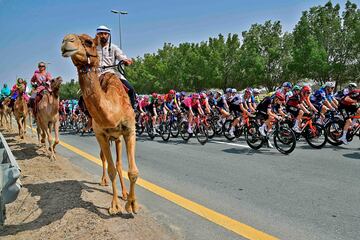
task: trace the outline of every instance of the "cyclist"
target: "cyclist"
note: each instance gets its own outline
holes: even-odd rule
[[[259,131],[262,136],[266,136],[267,132],[271,131],[272,127],[272,122],[276,119],[280,120],[282,116],[286,116],[285,115],[281,108],[284,103],[285,99],[285,98],[284,94],[280,92],[276,92],[272,97],[265,97],[257,106],[257,114],[259,118],[265,120],[263,124],[259,129]],[[268,146],[272,148],[272,144],[268,141]],[[281,116],[278,115],[279,113]]]
[[[210,107],[206,93],[201,93],[200,96],[200,104],[202,108],[202,110],[208,114],[210,114]]]
[[[310,100],[311,88],[310,86],[304,86],[300,91],[300,93],[295,95],[290,98],[289,99],[286,104],[288,112],[289,112],[296,118],[293,130],[298,133],[301,133],[302,129],[301,128],[301,121],[304,114],[304,113],[309,115],[311,110],[317,113],[318,111],[311,102]],[[298,92],[296,86],[296,92]]]
[[[229,107],[225,98],[220,91],[217,91],[215,95],[216,107],[220,113],[221,114],[220,118],[217,122],[218,125],[220,126],[224,125],[223,124],[230,115],[228,111],[229,111]]]
[[[199,94],[195,93],[190,97],[185,98],[183,102],[181,103],[181,107],[187,111],[188,113],[188,122],[189,120],[188,129],[188,133],[192,134],[193,132],[192,128],[193,122],[193,118],[196,113],[204,114],[203,113],[200,104],[199,100],[200,98]]]
[[[353,123],[355,123],[356,118],[352,124],[351,117],[354,116],[360,116],[360,89],[354,89],[349,92],[346,96],[341,99],[339,106],[339,110],[343,113],[345,122],[345,124],[343,128],[343,134],[340,138],[339,140],[343,142],[344,144],[348,144],[348,142],[346,136],[349,129]]]

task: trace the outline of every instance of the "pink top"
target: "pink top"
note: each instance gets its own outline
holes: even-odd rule
[[[46,82],[49,89],[50,87],[50,81],[52,78],[51,74],[48,72],[44,72],[44,74],[41,74],[39,70],[36,70],[34,73],[33,77],[31,79],[31,83],[37,83],[38,87],[37,86],[37,91],[38,93],[45,89],[44,85],[43,87],[42,84],[44,82]]]
[[[186,106],[190,108],[194,108],[194,107],[199,105],[200,104],[199,100],[197,100],[194,102],[193,102],[191,97],[186,97],[188,98],[185,98],[183,102],[185,105]]]

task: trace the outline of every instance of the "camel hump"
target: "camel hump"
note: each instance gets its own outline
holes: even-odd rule
[[[123,85],[119,77],[119,76],[114,73],[109,72],[103,73],[105,74],[100,75],[99,79],[101,87],[104,92],[107,92],[107,90],[110,85],[113,86],[114,86],[122,90],[123,88],[124,90]],[[121,94],[121,92],[118,93]]]

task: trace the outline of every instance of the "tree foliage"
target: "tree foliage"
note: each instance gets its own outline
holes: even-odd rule
[[[195,91],[207,88],[221,88],[232,87],[239,88],[264,86],[270,90],[285,81],[296,82],[306,79],[312,79],[320,83],[331,80],[341,84],[351,81],[360,82],[360,11],[356,4],[347,1],[343,12],[341,14],[339,4],[334,4],[330,1],[322,6],[315,6],[303,12],[301,17],[292,32],[283,32],[280,21],[267,21],[262,24],[254,24],[246,31],[242,32],[241,39],[238,34],[219,35],[199,43],[182,43],[177,46],[167,42],[155,53],[149,54],[136,58],[133,65],[126,69],[128,77],[138,93],[165,92],[171,89],[190,91]],[[62,86],[61,98],[75,97],[79,85],[73,82]]]

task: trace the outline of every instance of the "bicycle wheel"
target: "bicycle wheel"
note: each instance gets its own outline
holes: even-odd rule
[[[327,135],[327,142],[334,146],[338,146],[344,143],[338,139],[343,135],[343,129],[344,123],[342,120],[336,119],[335,120],[330,122],[325,126],[325,130]]]
[[[215,136],[216,132],[216,129],[214,125],[211,121],[206,122],[208,123],[207,127],[208,133],[208,138],[211,139]]]
[[[183,139],[183,140],[187,142],[191,137],[191,133],[190,135],[187,130],[188,130],[188,122],[182,122],[180,125],[180,134]]]
[[[232,137],[229,132],[232,126],[233,120],[226,120],[224,124],[223,125],[223,133],[226,139],[230,140],[231,141],[235,139],[235,138],[234,134]]]
[[[170,132],[171,134],[169,122],[162,122],[159,127],[160,129],[161,138],[165,141],[168,141],[170,137]]]
[[[148,134],[148,135],[152,141],[155,137],[155,133],[156,134],[154,131],[153,126],[151,120],[148,122],[147,121],[145,128],[146,126],[146,130]]]
[[[179,129],[178,122],[176,121],[172,121],[170,126],[170,130],[171,136],[175,138],[178,137],[179,133]]]
[[[208,133],[207,129],[205,125],[201,123],[196,129],[195,132],[196,137],[200,144],[205,145],[208,140]]]
[[[276,130],[275,130],[273,138],[274,143],[275,147],[279,152],[287,155],[288,154],[289,154],[295,149],[296,145],[296,138],[295,134],[290,128],[283,126]]]
[[[311,129],[309,126],[305,131],[305,139],[311,147],[319,149],[323,147],[326,143],[327,139],[327,135],[325,130],[324,127],[316,123],[312,125],[315,128]]]
[[[223,127],[221,124],[221,126],[217,123],[220,118],[218,116],[214,116],[212,120],[214,124],[216,134],[221,135],[222,133]]]
[[[245,133],[245,138],[248,145],[253,149],[257,150],[261,148],[264,142],[264,138],[261,135],[259,131],[259,127],[257,123],[253,121],[252,120],[247,128],[246,126]]]

